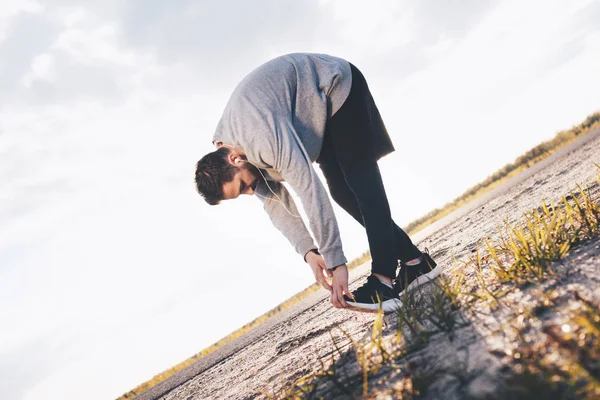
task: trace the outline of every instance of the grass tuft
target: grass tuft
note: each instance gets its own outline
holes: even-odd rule
[[[540,292],[537,305],[528,310],[520,307],[515,312],[504,298],[511,287],[540,283],[555,274],[550,267],[555,262],[564,258],[576,243],[600,235],[599,223],[600,205],[589,190],[577,185],[578,190],[563,196],[558,204],[543,202],[539,208],[525,213],[521,221],[511,225],[507,219],[503,228],[499,226],[497,239],[487,238],[480,240],[471,255],[462,260],[454,260],[456,273],[450,277],[444,275],[427,287],[425,293],[422,288],[401,294],[402,307],[396,312],[397,322],[395,335],[384,335],[384,317],[381,309],[376,316],[370,335],[361,341],[356,341],[346,332],[340,329],[351,344],[358,372],[344,376],[344,371],[348,372],[348,359],[343,360],[343,368],[338,368],[343,353],[332,336],[333,349],[327,369],[322,361],[321,371],[304,376],[287,385],[281,384],[279,393],[268,398],[289,399],[313,398],[318,392],[318,387],[328,383],[344,396],[350,398],[372,398],[377,392],[372,384],[378,378],[403,364],[404,373],[400,392],[390,385],[385,393],[404,398],[412,398],[426,395],[427,389],[439,376],[451,376],[465,389],[477,374],[460,365],[452,365],[447,368],[421,368],[417,371],[409,369],[405,358],[426,346],[435,334],[445,334],[451,341],[456,328],[469,324],[462,312],[472,308],[475,302],[483,302],[492,307],[502,307],[515,315],[517,323],[504,326],[502,330],[516,331],[517,349],[511,353],[510,364],[501,387],[504,398],[524,399],[529,398],[593,398],[600,395],[600,321],[595,304],[575,293],[576,309],[557,311],[568,315],[568,329],[555,324],[546,324],[542,329],[547,341],[533,345],[525,329],[530,329],[534,320],[543,325],[542,317],[555,312],[560,300],[556,291]],[[562,362],[555,361],[558,354]]]

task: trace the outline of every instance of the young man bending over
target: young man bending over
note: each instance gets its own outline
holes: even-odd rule
[[[334,307],[374,311],[381,305],[384,311],[394,310],[401,305],[399,295],[405,290],[410,290],[438,276],[440,269],[427,253],[420,252],[405,232],[393,222],[377,161],[395,150],[362,73],[353,65],[343,59],[322,54],[297,54],[278,57],[260,66],[244,78],[234,91],[226,106],[213,138],[217,150],[202,157],[196,166],[196,189],[210,205],[216,205],[222,200],[235,199],[241,194],[257,195],[275,227],[280,230],[310,266],[317,282],[331,292],[330,301]],[[313,167],[312,162],[317,162],[326,179],[332,198],[366,229],[372,261],[371,274],[364,285],[350,294],[348,287],[348,271],[336,220],[328,195]],[[316,242],[311,237],[283,181],[289,185],[300,199]],[[326,275],[332,278],[331,284],[327,282]]]

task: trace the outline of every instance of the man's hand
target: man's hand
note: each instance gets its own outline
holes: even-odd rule
[[[331,286],[332,288],[331,294],[330,301],[333,306],[337,308],[345,308],[349,307],[349,306],[344,299],[344,294],[352,298],[354,298],[348,288],[348,270],[346,264],[343,264],[335,268],[333,272],[333,277]]]
[[[326,276],[332,277],[332,272],[327,269],[324,260],[322,256],[312,251],[310,251],[306,254],[305,259],[311,268],[316,281],[325,289],[331,292],[333,287],[327,282]]]

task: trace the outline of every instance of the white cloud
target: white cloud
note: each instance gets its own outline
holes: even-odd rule
[[[33,59],[31,67],[31,71],[22,78],[22,82],[24,86],[28,88],[32,85],[33,81],[37,79],[51,82],[55,77],[55,73],[54,69],[55,63],[52,54],[44,53],[37,56]]]
[[[321,7],[332,7],[332,18],[339,27],[339,35],[345,41],[362,48],[367,47],[373,52],[378,53],[415,41],[415,23],[414,14],[409,3],[390,0],[374,1],[368,3],[358,0],[319,0]]]
[[[0,3],[0,45],[5,40],[10,23],[12,17],[22,12],[27,13],[38,13],[42,12],[44,8],[38,1],[32,0],[25,0],[21,1],[8,1]]]
[[[0,351],[12,360],[32,360],[37,367],[29,371],[20,363],[7,398],[81,398],[92,383],[82,376],[78,386],[71,377],[81,371],[106,379],[98,398],[113,397],[191,355],[312,282],[310,271],[269,222],[256,199],[249,198],[215,207],[205,205],[194,191],[192,173],[196,159],[211,149],[210,137],[231,91],[243,75],[270,56],[290,51],[318,51],[346,57],[364,71],[398,151],[380,162],[395,219],[403,224],[450,199],[528,147],[583,118],[600,103],[597,73],[600,68],[600,34],[593,22],[593,2],[556,2],[528,5],[517,2],[465,2],[462,8],[441,3],[393,2],[335,2],[240,3],[235,14],[227,3],[163,2],[60,2],[45,6],[35,3],[26,11],[0,9],[0,23],[9,35],[0,45],[1,80],[0,107],[0,291],[0,319],[12,329],[0,332]],[[336,206],[346,252],[352,258],[367,249],[364,230]],[[219,312],[201,306],[218,298],[224,309],[252,287],[253,298],[238,309],[240,320],[222,319]],[[209,336],[199,322],[204,318],[220,322]],[[417,205],[411,196],[417,190],[421,198]],[[494,153],[487,150],[489,141],[494,139]],[[173,326],[182,335],[174,342]],[[0,365],[1,370],[11,371],[11,365]],[[148,352],[151,346],[165,351]],[[32,35],[34,27],[44,34]]]
[[[38,1],[32,0],[24,0],[16,2],[3,2],[0,6],[0,19],[9,18],[21,12],[41,12],[44,8]]]
[[[589,79],[598,64],[590,60],[576,69],[567,56],[581,60],[586,53],[590,57],[599,50],[590,42],[592,35],[581,37],[577,32],[583,28],[573,23],[574,16],[585,4],[552,3],[540,10],[532,5],[530,9],[520,7],[516,2],[492,10],[474,26],[466,38],[423,69],[395,86],[394,97],[400,100],[383,106],[386,115],[394,115],[392,110],[402,110],[399,118],[391,120],[388,126],[392,132],[407,132],[396,136],[399,146],[408,149],[426,149],[433,161],[419,166],[415,172],[426,182],[435,178],[440,205],[463,192],[466,188],[490,174],[533,145],[547,139],[560,129],[576,123],[593,111],[598,102],[595,90],[584,90],[580,83],[580,79]],[[572,38],[581,41],[579,49],[574,54],[564,50]],[[580,99],[573,108],[563,95],[567,93]],[[560,68],[562,82],[554,78]],[[493,150],[483,143],[493,143]]]
[[[150,55],[145,57],[134,52],[125,50],[119,47],[117,42],[119,35],[118,28],[113,24],[103,24],[90,29],[90,21],[83,17],[83,13],[77,13],[77,20],[73,20],[71,16],[67,16],[67,24],[70,26],[62,32],[55,43],[52,46],[53,49],[63,51],[71,57],[74,62],[84,64],[103,63],[107,63],[114,66],[138,67],[153,61]]]

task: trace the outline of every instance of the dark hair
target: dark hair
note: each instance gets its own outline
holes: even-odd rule
[[[195,176],[196,188],[198,192],[208,204],[213,205],[218,204],[224,198],[223,189],[223,184],[232,181],[237,169],[227,161],[230,150],[225,147],[220,147],[215,151],[207,154],[198,161],[196,165],[196,174]]]

